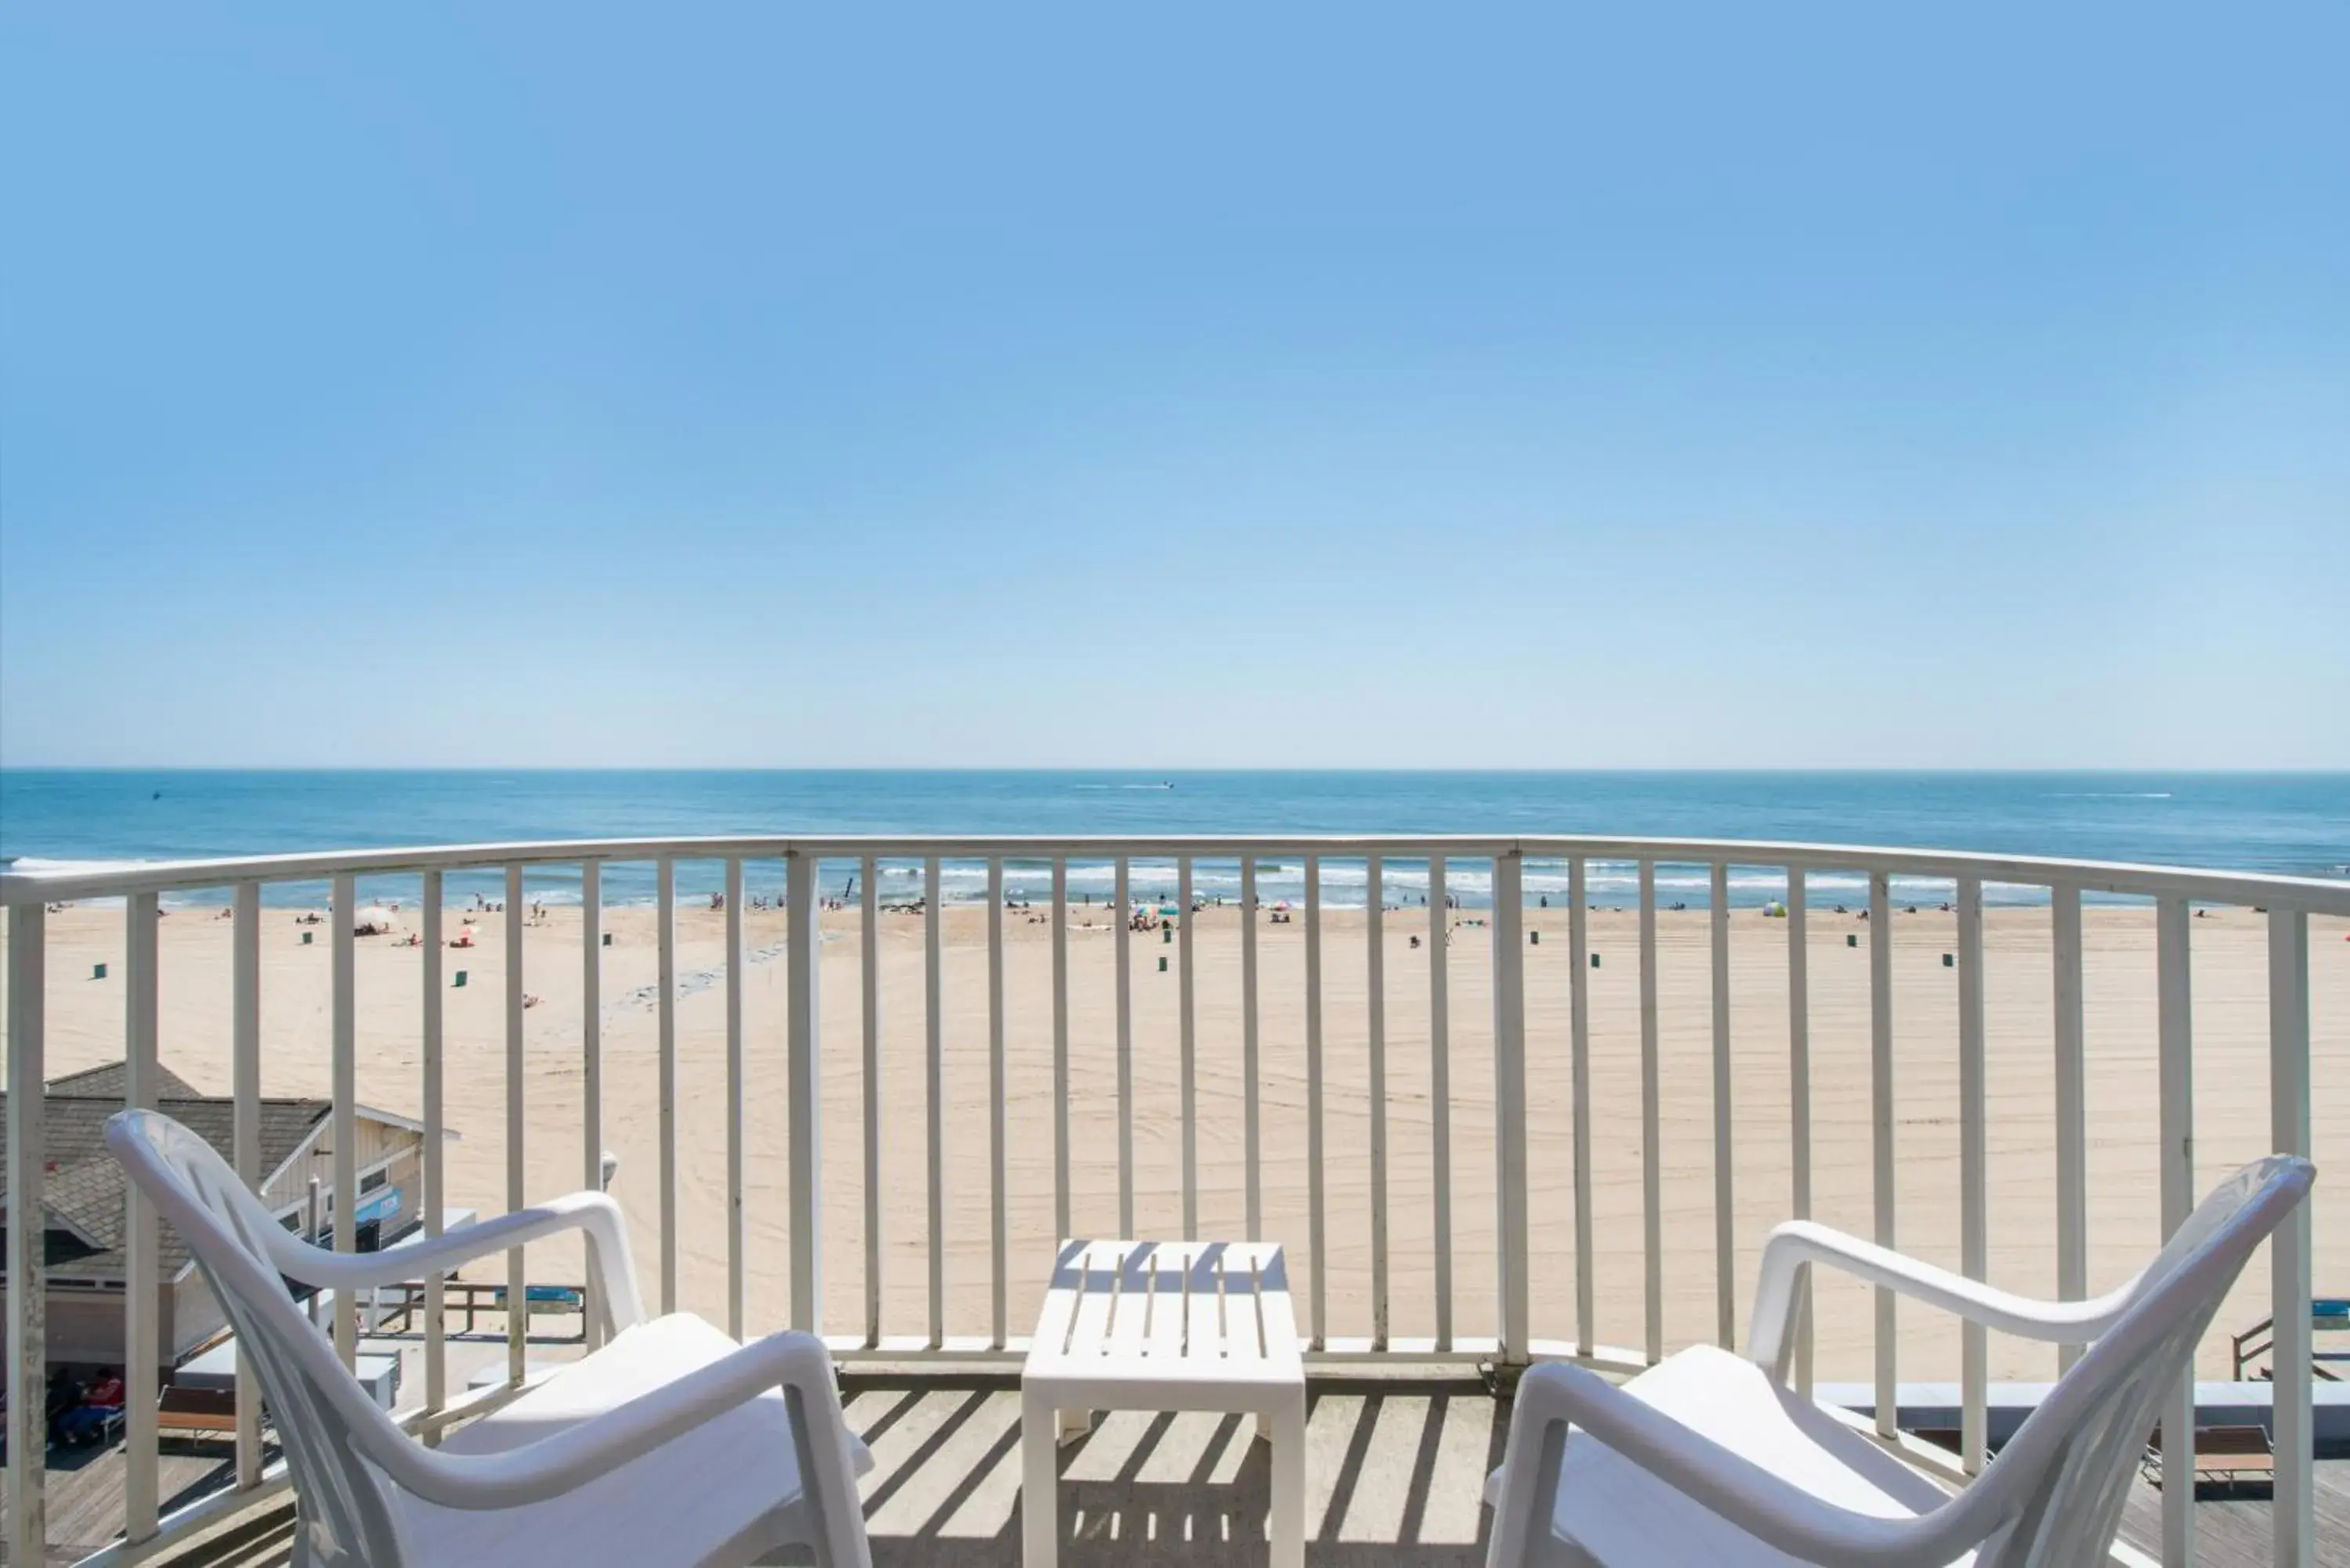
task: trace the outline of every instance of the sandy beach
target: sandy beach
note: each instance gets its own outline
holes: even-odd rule
[[[2159,1240],[2152,913],[2095,907],[2085,912],[2093,1289],[2139,1267]],[[2024,1292],[2053,1293],[2055,1279],[2049,912],[2001,907],[1986,915],[1992,1280]],[[1709,916],[1696,909],[1659,915],[1667,1339],[1711,1338],[1715,1314]],[[1894,918],[1901,1247],[1959,1264],[1957,1006],[1952,917],[1929,909]],[[1607,907],[1590,916],[1597,1337],[1632,1347],[1643,1339],[1637,916]],[[1762,1239],[1791,1209],[1785,924],[1746,909],[1731,919],[1738,1309],[1742,1337]],[[679,913],[680,1303],[723,1317],[726,1277],[723,916],[700,906]],[[2193,922],[2198,1184],[2268,1149],[2265,920],[2230,909]],[[951,1334],[989,1331],[986,910],[965,905],[945,913],[946,1320]],[[1385,919],[1392,1333],[1433,1332],[1430,1081],[1427,910],[1415,907]],[[1359,1336],[1372,1326],[1365,912],[1324,915],[1329,1334]],[[922,920],[891,914],[881,919],[884,1332],[917,1335],[928,1325]],[[1810,928],[1815,1216],[1866,1235],[1871,1227],[1866,923],[1815,907]],[[1005,913],[1012,1332],[1026,1331],[1054,1240],[1050,931],[1042,908]],[[1535,1334],[1575,1334],[1566,911],[1531,909],[1526,967]],[[658,1299],[658,1130],[655,914],[634,907],[607,910],[603,975],[606,1129],[649,1297]],[[1488,931],[1471,925],[1449,947],[1455,1331],[1493,1332],[1493,1133]],[[445,992],[449,1200],[490,1213],[504,1209],[504,916],[472,916],[481,945],[445,957],[469,981]],[[863,1326],[859,932],[853,909],[825,917],[825,1327],[841,1334]],[[557,906],[525,931],[527,1166],[534,1197],[578,1187],[583,1161],[579,911]],[[783,915],[746,911],[751,1321],[778,1324],[787,1305]],[[1265,1231],[1289,1244],[1302,1290],[1307,1256],[1304,924],[1260,927]],[[1080,1233],[1109,1235],[1118,1224],[1111,914],[1098,904],[1071,910],[1073,1215]],[[1210,909],[1196,932],[1201,1232],[1240,1234],[1243,1218],[1238,911]],[[1132,939],[1137,1229],[1172,1235],[1181,1222],[1177,965],[1155,931]],[[2350,1165],[2350,921],[2312,921],[2317,1289],[2350,1289],[2350,1203],[2327,1195]],[[49,919],[48,1059],[51,1076],[122,1055],[121,909],[86,906]],[[184,908],[162,922],[162,1060],[203,1089],[229,1090],[229,922]],[[329,947],[302,944],[293,910],[265,911],[265,1093],[325,1095],[328,1086]],[[359,1085],[364,1104],[420,1114],[420,948],[359,941]],[[1821,1376],[1867,1376],[1868,1293],[1842,1282],[1823,1288],[1817,1318]],[[1957,1328],[1918,1308],[1902,1314],[1904,1378],[1956,1378]],[[2267,1314],[2264,1253],[2204,1345],[2203,1376],[2225,1376],[2228,1332]],[[1993,1377],[2051,1377],[2053,1351],[1994,1341]],[[535,1279],[577,1278],[577,1252],[534,1249]]]

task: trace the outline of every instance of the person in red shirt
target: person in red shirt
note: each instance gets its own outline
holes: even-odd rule
[[[127,1393],[117,1368],[103,1369],[98,1379],[79,1390],[79,1403],[68,1407],[54,1418],[53,1439],[68,1446],[103,1441],[109,1423],[120,1416]]]

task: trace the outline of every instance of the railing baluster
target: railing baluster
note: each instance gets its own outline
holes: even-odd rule
[[[430,869],[422,874],[421,892],[421,991],[420,999],[423,1143],[420,1151],[422,1218],[427,1240],[442,1235],[447,1197],[443,1145],[446,1137],[443,976],[443,872]],[[424,1277],[424,1355],[427,1410],[437,1413],[448,1407],[444,1272],[434,1271]],[[598,1343],[598,1297],[587,1296],[586,1325],[592,1344]],[[597,1093],[598,1075],[592,1052],[585,1093],[591,1106]],[[585,1018],[595,1019],[598,994],[592,982],[587,990]],[[595,886],[592,863],[583,877],[583,886],[591,892]],[[429,1430],[427,1442],[437,1447],[441,1433],[437,1427]],[[592,1281],[594,1270],[584,1271]]]
[[[1383,929],[1384,898],[1381,857],[1375,855],[1367,858],[1366,879],[1367,1051],[1372,1270],[1373,1347],[1386,1350],[1389,1333],[1389,1282]]]
[[[1959,1023],[1961,1234],[1961,1268],[1970,1279],[1988,1280],[1988,1220],[1987,1061],[1985,1038],[1983,898],[1981,878],[1965,876],[1958,880],[1956,906]],[[1961,1461],[1968,1474],[1979,1474],[1988,1455],[1987,1398],[1988,1334],[1982,1324],[1970,1321],[1962,1325],[1962,1380]]]
[[[334,1158],[332,1173],[333,1246],[338,1252],[357,1251],[357,1142],[355,927],[356,907],[355,877],[344,874],[332,879],[330,896],[332,925],[331,1072]],[[355,1367],[357,1349],[356,1303],[351,1291],[337,1290],[333,1326],[334,1341],[347,1367]]]
[[[926,1020],[929,1334],[931,1346],[942,1346],[945,1334],[944,1225],[944,1158],[942,942],[942,871],[941,857],[932,855],[924,860],[924,943]]]
[[[728,1202],[726,1230],[728,1333],[738,1341],[744,1336],[747,1315],[747,1251],[744,1022],[744,972],[747,952],[744,938],[744,866],[741,857],[730,857],[725,863],[725,1136]]]
[[[860,861],[860,956],[863,1097],[863,1193],[865,1225],[865,1332],[867,1345],[879,1348],[882,1331],[883,1236],[881,1151],[880,946],[878,857],[868,854]]]
[[[1304,857],[1305,947],[1309,1215],[1309,1246],[1311,1267],[1309,1306],[1311,1345],[1316,1350],[1326,1344],[1327,1251],[1326,1248],[1324,1111],[1320,861],[1317,856]]]
[[[1786,912],[1790,1032],[1791,1156],[1793,1218],[1808,1220],[1812,1213],[1812,1147],[1809,1027],[1806,872],[1799,866],[1787,868]],[[1798,1324],[1795,1344],[1795,1380],[1798,1390],[1808,1399],[1814,1389],[1814,1344],[1811,1282],[1807,1269],[1798,1286]]]
[[[2164,1241],[2187,1220],[2194,1207],[2191,1002],[2189,907],[2184,896],[2162,897],[2157,907],[2158,1011],[2160,1151],[2158,1170]],[[2191,1477],[2193,1472],[2195,1406],[2193,1368],[2190,1364],[2164,1404],[2161,1416],[2164,1474]],[[2185,1568],[2194,1560],[2193,1485],[2163,1488],[2164,1560],[2167,1568]],[[2305,1319],[2306,1303],[2293,1303]]]
[[[1055,855],[1052,862],[1052,898],[1051,928],[1052,950],[1055,1230],[1056,1241],[1072,1236],[1071,1197],[1069,1012],[1068,984],[1067,857]]]
[[[1530,1288],[1528,1281],[1530,1240],[1524,1042],[1523,859],[1515,851],[1495,856],[1492,874],[1492,991],[1497,1174],[1497,1289],[1499,1296],[1499,1360],[1504,1365],[1523,1365],[1529,1359]]]
[[[1004,898],[1003,859],[991,857],[986,867],[988,907],[986,924],[988,977],[990,1186],[991,1195],[991,1344],[1001,1349],[1007,1342],[1008,1219],[1004,974],[1003,919]]]
[[[1735,1227],[1730,977],[1729,868],[1727,862],[1713,861],[1711,870],[1710,904],[1711,992],[1715,1253],[1718,1344],[1728,1350],[1736,1348],[1735,1289]]]
[[[525,1083],[523,867],[510,863],[505,868],[504,909],[507,1200],[509,1212],[521,1211],[527,1204]],[[506,1336],[509,1382],[519,1384],[525,1376],[528,1306],[525,1249],[516,1246],[507,1251]],[[356,1202],[344,1193],[342,1180],[343,1149],[356,1138],[338,1131],[338,1138],[337,1246],[342,1247],[342,1217]],[[664,1247],[671,1264],[665,1277],[665,1298],[673,1311],[673,1211],[664,1216]],[[665,1086],[662,1099],[665,1119],[673,1099],[673,1083]],[[352,912],[338,902],[341,927],[349,928]],[[338,1298],[337,1317],[338,1334],[345,1317]],[[346,1096],[339,1086],[337,1096],[338,1112]]]
[[[327,1209],[321,1179],[315,1174],[307,1177],[306,1200],[301,1221],[305,1237],[313,1240],[328,1234]],[[314,1329],[321,1326],[323,1292],[314,1292],[307,1303],[307,1314]]]
[[[1449,1351],[1453,1342],[1449,1058],[1449,899],[1446,888],[1446,862],[1441,856],[1430,856],[1428,865],[1429,895],[1430,1104],[1433,1192],[1433,1282],[1437,1349]]]
[[[1251,1241],[1262,1240],[1261,1100],[1259,1047],[1257,903],[1256,861],[1253,856],[1243,856],[1241,860],[1241,898],[1243,1127],[1246,1236]]]
[[[261,1179],[260,1093],[261,1069],[259,1018],[260,942],[260,884],[248,881],[234,886],[232,905],[232,1034],[233,1160],[239,1181],[249,1190],[258,1191]],[[244,1490],[261,1480],[260,1389],[247,1354],[240,1343],[236,1358],[234,1456],[236,1488]]]
[[[1870,873],[1869,939],[1874,1236],[1877,1244],[1891,1249],[1896,1245],[1897,1168],[1895,1162],[1896,1105],[1894,1088],[1891,918],[1888,872],[1880,868]],[[1880,1286],[1875,1290],[1874,1360],[1875,1427],[1880,1437],[1891,1438],[1898,1429],[1898,1355],[1896,1296]]]
[[[45,1228],[19,1223],[7,1228],[7,1383],[24,1394],[7,1402],[6,1527],[9,1561],[19,1563],[46,1563],[45,1454],[47,1442],[46,1404],[27,1392],[47,1386]],[[36,1212],[44,1199],[47,1171],[45,1034],[47,909],[41,903],[30,901],[8,908],[6,1169],[9,1194],[21,1213]]]
[[[582,961],[582,1188],[587,1190],[602,1190],[605,1184],[603,1167],[603,1101],[601,1024],[602,928],[601,862],[591,859],[581,864]],[[441,873],[426,873],[428,926],[426,968],[427,1014],[433,1050],[437,1052],[441,1020],[439,949]],[[586,1344],[591,1350],[604,1343],[603,1304],[595,1270],[589,1269],[584,1287]],[[428,1324],[440,1323],[437,1278],[428,1290]],[[428,1326],[429,1342],[440,1331]],[[428,1069],[437,1074],[437,1060]]]
[[[2310,1201],[2306,1199],[2279,1225],[2271,1241],[2272,1340],[2272,1363],[2273,1446],[2278,1461],[2272,1490],[2272,1560],[2277,1568],[2311,1568],[2314,1552],[2313,1363],[2309,1304],[2312,1290]],[[2302,910],[2272,908],[2267,920],[2271,1045],[2272,1151],[2307,1157],[2311,1152],[2310,982],[2308,916]]]
[[[822,1086],[820,859],[811,853],[792,849],[786,853],[786,1054],[789,1151],[788,1196],[790,1231],[790,1327],[809,1334],[820,1334],[823,1300],[821,1093]]]
[[[1592,1168],[1591,1086],[1587,969],[1586,869],[1585,858],[1577,856],[1568,862],[1570,1004],[1570,1061],[1575,1214],[1576,1347],[1578,1355],[1590,1356],[1596,1341],[1595,1218]]]
[[[2084,957],[2081,891],[2076,886],[2060,885],[2052,888],[2052,944],[2054,972],[2054,1105],[2058,1293],[2062,1299],[2080,1300],[2087,1297],[2087,1209]],[[2085,1348],[2077,1344],[2059,1346],[2059,1373],[2070,1370]]]
[[[673,858],[663,855],[657,863],[657,946],[658,1199],[660,1220],[660,1297],[663,1314],[677,1311],[679,1260],[678,1231],[676,1003],[677,1000],[675,864]]]
[[[136,1545],[156,1535],[159,1515],[157,1405],[161,1346],[159,1236],[153,1207],[139,1186],[125,1184],[124,1385],[126,1389],[124,1501],[126,1541]],[[158,895],[142,891],[126,899],[125,1007],[126,1036],[125,1108],[154,1109],[158,1099],[159,1063]],[[346,901],[338,907],[337,990],[338,1023],[344,1011],[342,962],[351,927],[351,907]],[[345,1163],[338,1139],[338,1171]]]
[[[1115,977],[1116,1044],[1118,1098],[1118,1155],[1120,1237],[1135,1239],[1134,1174],[1130,936],[1131,909],[1128,857],[1118,856],[1113,875],[1118,918],[1113,921]]]
[[[1193,876],[1193,858],[1188,855],[1178,857],[1178,933],[1180,1146],[1184,1240],[1198,1240],[1197,1089],[1195,1022]]]
[[[1655,862],[1643,858],[1638,864],[1639,1007],[1641,1040],[1642,1174],[1644,1253],[1644,1343],[1646,1358],[1651,1365],[1663,1359],[1661,1130],[1656,923]]]

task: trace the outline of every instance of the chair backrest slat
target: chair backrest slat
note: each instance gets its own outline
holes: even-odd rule
[[[288,1293],[285,1278],[313,1283],[306,1259],[326,1256],[280,1227],[208,1143],[178,1123],[153,1111],[127,1111],[111,1117],[105,1131],[109,1151],[185,1241],[255,1367],[292,1476],[298,1506],[295,1563],[315,1568],[404,1568],[411,1561],[404,1550],[390,1481],[358,1447],[362,1427],[379,1439],[409,1440],[357,1383]]]
[[[2308,1193],[2315,1169],[2306,1159],[2279,1156],[2249,1164],[2212,1189],[2132,1287],[2132,1299],[2112,1328],[2087,1350],[1973,1484],[2008,1502],[2011,1522],[1978,1556],[1979,1568],[2046,1568],[2096,1560],[2110,1548],[2135,1473],[2163,1400],[2192,1369],[2194,1353],[2251,1254]]]

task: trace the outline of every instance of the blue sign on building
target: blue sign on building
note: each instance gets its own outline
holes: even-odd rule
[[[361,1197],[355,1210],[357,1221],[362,1223],[388,1221],[400,1213],[401,1206],[400,1189],[395,1185],[389,1184]]]

